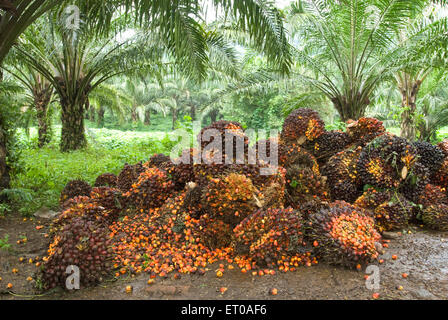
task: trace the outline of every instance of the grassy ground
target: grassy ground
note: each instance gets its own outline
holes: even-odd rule
[[[68,153],[61,153],[58,148],[59,134],[55,135],[49,146],[42,149],[35,148],[36,130],[32,128],[28,139],[22,131],[20,140],[23,146],[20,159],[19,171],[13,176],[12,189],[7,193],[14,203],[20,204],[17,209],[24,215],[30,215],[44,205],[55,210],[58,206],[58,200],[60,192],[68,181],[74,179],[83,179],[93,184],[99,174],[109,172],[118,174],[125,163],[135,163],[149,159],[154,153],[167,152],[171,149],[172,143],[166,133],[158,131],[148,132],[137,132],[91,128],[87,129],[89,145],[87,149]],[[59,127],[55,127],[55,132],[59,131]]]

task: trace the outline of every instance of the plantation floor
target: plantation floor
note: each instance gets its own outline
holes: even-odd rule
[[[49,241],[43,236],[47,230],[47,223],[39,221],[26,221],[14,215],[10,215],[5,218],[0,218],[0,240],[8,233],[11,251],[0,249],[0,299],[190,299],[194,300],[219,299],[372,299],[372,293],[378,292],[381,299],[448,299],[448,233],[435,233],[422,230],[418,228],[410,234],[406,234],[390,241],[389,247],[382,257],[384,263],[378,264],[380,272],[380,289],[367,290],[363,272],[320,264],[312,267],[301,267],[296,272],[281,273],[271,276],[253,276],[249,273],[244,274],[237,270],[227,270],[221,279],[215,276],[216,265],[209,266],[210,271],[203,275],[184,275],[179,280],[156,278],[152,285],[147,284],[148,276],[144,275],[106,282],[96,287],[70,292],[59,289],[39,295],[35,293],[33,281],[26,281],[27,277],[32,276],[38,269],[34,263],[30,264],[28,258],[43,257]],[[125,294],[125,288],[128,284],[133,286],[133,294]],[[272,297],[268,291],[273,288],[278,288],[278,295]],[[26,244],[15,243],[24,236],[28,239]],[[223,286],[228,290],[223,294],[218,291]],[[5,289],[8,283],[14,284],[11,290]],[[12,271],[13,267],[19,270],[15,275]],[[38,231],[35,226],[46,226]],[[409,277],[403,278],[402,273],[407,273]],[[19,262],[20,256],[25,258],[23,262]],[[393,260],[391,255],[397,255],[397,259]],[[397,289],[402,286],[402,290]]]

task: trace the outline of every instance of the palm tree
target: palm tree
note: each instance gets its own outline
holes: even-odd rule
[[[438,69],[446,69],[447,61],[445,56],[448,46],[442,39],[446,39],[446,35],[448,31],[448,19],[445,17],[440,17],[434,12],[427,16],[423,10],[416,13],[408,27],[399,31],[396,36],[399,45],[404,42],[408,48],[404,57],[404,61],[397,59],[396,63],[404,66],[396,72],[394,76],[398,89],[402,97],[401,130],[401,136],[410,140],[415,140],[416,136],[416,123],[417,101],[420,90],[426,79],[432,74],[438,72]],[[434,7],[428,5],[428,9],[434,10]]]
[[[356,119],[363,116],[367,107],[370,103],[371,95],[381,82],[391,76],[391,71],[396,70],[395,59],[406,50],[406,39],[398,45],[394,36],[399,30],[404,28],[416,11],[424,7],[427,1],[387,0],[368,0],[364,1],[354,0],[309,0],[300,2],[301,6],[293,6],[290,14],[301,22],[293,32],[293,42],[295,46],[293,54],[297,62],[306,67],[308,71],[299,76],[305,81],[310,83],[325,94],[331,101],[343,120]]]
[[[145,67],[148,71],[160,61],[161,51],[148,41],[149,37],[144,40],[142,34],[137,34],[133,37],[121,42],[110,39],[98,39],[95,43],[91,43],[91,35],[83,30],[74,32],[60,27],[55,19],[50,17],[51,32],[47,35],[38,32],[26,33],[23,42],[23,48],[17,48],[18,53],[25,63],[40,73],[52,84],[58,96],[61,107],[61,120],[62,124],[61,141],[61,151],[75,150],[84,147],[86,143],[84,124],[84,115],[89,106],[89,94],[100,84],[117,75],[133,70]],[[42,47],[41,42],[47,43]],[[41,37],[46,37],[44,42]],[[140,54],[145,55],[141,59]],[[145,63],[150,60],[150,64]]]
[[[19,80],[22,85],[26,88],[28,96],[30,100],[30,107],[34,109],[36,113],[38,128],[38,147],[41,148],[51,141],[51,119],[48,114],[49,105],[52,101],[54,90],[51,83],[49,81],[36,71],[26,66],[16,67],[5,68],[9,73]]]
[[[0,68],[5,58],[21,34],[34,22],[45,13],[56,7],[62,10],[67,3],[77,5],[85,16],[83,20],[87,22],[92,30],[96,30],[98,34],[107,34],[111,31],[112,18],[118,10],[127,15],[134,15],[138,24],[146,26],[151,33],[156,32],[172,53],[185,72],[190,75],[198,75],[199,80],[206,76],[207,54],[207,49],[205,33],[201,21],[201,0],[177,0],[173,1],[159,0],[75,0],[71,1],[51,0],[2,0],[0,14]],[[225,14],[234,16],[242,28],[248,32],[259,50],[266,54],[270,61],[286,74],[289,70],[291,63],[291,57],[280,13],[274,8],[272,4],[261,0],[213,0],[214,7],[221,8]],[[0,162],[5,162],[8,154],[7,144],[0,141]],[[0,181],[8,181],[9,171],[0,168]],[[0,131],[7,130],[3,121],[0,125]],[[63,149],[70,149],[70,145],[64,144]],[[79,140],[83,140],[79,130]],[[2,184],[0,188],[9,187]],[[117,27],[124,28],[122,24]]]
[[[420,141],[435,142],[437,131],[441,128],[448,125],[448,75],[445,70],[443,70],[429,77],[425,85],[422,86],[421,91],[421,96],[417,103],[417,108],[416,112],[417,116],[417,120],[415,121],[417,134]]]

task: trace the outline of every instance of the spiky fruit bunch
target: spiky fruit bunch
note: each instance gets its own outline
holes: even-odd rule
[[[444,204],[448,205],[448,196],[446,192],[446,189],[439,186],[434,185],[430,184],[427,184],[424,191],[419,197],[416,203],[420,204],[426,207],[431,205]]]
[[[110,263],[112,259],[110,244],[108,237],[108,229],[100,224],[78,217],[70,221],[56,236],[50,245],[47,256],[44,260],[41,279],[46,289],[50,289],[59,286],[65,287],[67,276],[67,267],[73,265],[79,268],[79,278],[81,286],[86,286],[93,285],[101,281],[103,277],[107,276],[111,270]]]
[[[351,205],[343,201],[337,201],[330,204],[329,208],[324,208],[310,217],[311,226],[310,231],[310,237],[315,244],[316,253],[331,264],[338,264],[352,267],[358,264],[366,264],[376,259],[380,255],[375,244],[381,240],[381,236],[375,229],[375,223],[373,218],[363,209]]]
[[[406,139],[392,135],[386,134],[377,138],[367,145],[361,152],[357,166],[357,170],[364,184],[368,184],[385,189],[398,188],[403,181],[408,177],[408,175],[414,168],[418,158],[415,147],[408,143]]]
[[[354,150],[346,150],[339,153],[330,158],[327,163],[322,169],[322,175],[327,177],[327,184],[330,190],[330,195],[333,200],[342,200],[352,202],[356,200],[362,192],[362,186],[356,167],[361,151],[361,147]]]
[[[186,186],[185,191],[185,195],[183,207],[185,211],[189,213],[192,218],[199,218],[203,213],[201,200],[204,186],[198,184],[193,182],[189,182]]]
[[[354,205],[360,208],[371,210],[375,210],[379,206],[384,203],[389,201],[393,195],[391,191],[385,190],[380,190],[373,187],[369,187],[354,203]]]
[[[279,149],[279,165],[287,169],[291,166],[298,165],[298,166],[311,168],[316,174],[320,173],[318,163],[315,157],[311,153],[307,151],[303,148],[295,144],[290,145],[286,145],[282,144]]]
[[[389,201],[385,202],[376,208],[374,212],[375,216],[375,221],[377,229],[381,232],[385,231],[400,230],[408,226],[409,222],[413,215],[413,207],[411,203],[404,197],[396,193]]]
[[[307,108],[301,108],[291,112],[289,116],[285,119],[282,130],[281,135],[281,139],[286,143],[293,142],[301,145],[307,141],[312,141],[316,139],[325,132],[325,125],[317,112],[311,109]]]
[[[207,212],[198,219],[190,219],[191,227],[191,236],[196,239],[197,239],[206,246],[211,249],[222,248],[227,247],[231,244],[232,238],[232,226],[220,219],[212,218]]]
[[[162,165],[168,162],[172,162],[171,161],[170,157],[164,154],[153,154],[155,155],[151,156],[148,162],[148,167],[152,167],[153,166],[158,168],[162,168]]]
[[[249,145],[249,139],[246,135],[243,128],[239,122],[220,120],[202,129],[198,137],[198,141],[200,144],[203,157],[209,159],[209,164],[216,163],[225,163],[227,157],[230,164],[241,156],[243,160],[247,157]],[[226,154],[226,141],[233,154]],[[223,157],[214,160],[220,152]],[[214,142],[216,138],[218,141]],[[237,150],[240,148],[241,146],[241,150]]]
[[[160,165],[160,168],[162,168],[166,171],[168,175],[173,181],[175,185],[175,189],[179,191],[185,188],[185,186],[187,183],[195,180],[194,165],[194,156],[197,151],[194,149],[187,149],[182,151],[182,156],[172,162],[171,160]]]
[[[63,212],[68,209],[81,203],[86,203],[90,201],[91,200],[90,197],[84,196],[79,196],[70,199],[64,202],[60,207],[61,212]]]
[[[314,173],[312,169],[296,165],[287,168],[286,179],[286,187],[288,195],[289,205],[296,209],[306,202],[318,198],[322,200],[329,200],[329,194],[326,183],[326,179],[319,174]]]
[[[213,164],[201,163],[199,164],[194,164],[193,169],[194,179],[193,181],[201,185],[207,185],[210,179],[216,178],[234,171],[232,169],[233,166],[229,164]]]
[[[402,194],[409,200],[415,203],[423,192],[426,186],[430,181],[429,175],[428,173],[428,169],[420,163],[416,163],[405,179],[402,182],[398,190]]]
[[[377,119],[373,118],[361,118],[356,121],[350,121],[347,125],[346,130],[352,141],[355,144],[362,147],[366,145],[377,137],[383,135],[386,131],[384,127],[382,122]]]
[[[342,151],[351,144],[351,140],[350,136],[346,133],[341,131],[327,131],[320,136],[316,139],[310,142],[307,142],[304,146],[305,149],[314,155],[314,156],[321,165],[327,162],[329,158],[341,151]]]
[[[159,215],[159,219],[154,219],[154,223],[163,228],[163,226],[174,221],[172,231],[178,234],[182,234],[185,229],[185,216],[190,213],[185,205],[186,192],[181,192],[176,195],[166,200],[162,207],[160,207],[158,211]]]
[[[111,173],[106,173],[99,175],[96,179],[96,180],[94,184],[95,187],[104,187],[102,186],[109,187],[114,187],[114,189],[117,185],[117,177],[115,174]]]
[[[448,204],[434,204],[429,206],[424,209],[421,215],[421,220],[423,221],[424,225],[431,229],[439,231],[448,231]]]
[[[430,179],[431,183],[442,187],[448,189],[448,156],[447,156],[442,163],[441,167],[436,173],[432,175]]]
[[[299,253],[299,248],[303,246],[303,234],[302,230],[303,222],[300,212],[296,211],[291,208],[283,209],[274,209],[270,208],[265,210],[259,210],[254,213],[242,221],[239,225],[234,228],[235,250],[242,254],[246,254],[253,258],[257,263],[265,263],[278,260],[283,256],[290,256]]]
[[[414,142],[413,145],[416,148],[417,154],[419,157],[418,162],[424,166],[428,169],[430,175],[432,175],[438,171],[442,165],[445,156],[442,150],[436,146],[434,146],[427,142]]]
[[[78,196],[89,196],[92,188],[91,187],[86,181],[80,180],[70,180],[65,186],[61,193],[60,198],[60,203],[61,205],[68,200]]]
[[[120,212],[121,212],[125,205],[125,200],[123,196],[121,191],[117,189],[108,187],[96,187],[92,189],[90,197],[92,202],[102,207],[108,211],[108,217],[110,221],[109,222],[115,221],[118,217]]]
[[[329,202],[316,198],[302,204],[301,205],[299,209],[302,215],[305,222],[305,227],[308,228],[310,223],[309,220],[311,216],[315,214],[321,210],[325,208],[328,209],[329,207]]]
[[[126,193],[123,196],[127,198],[127,203],[136,207],[141,213],[149,209],[160,207],[170,196],[174,190],[174,184],[167,176],[166,172],[157,168],[153,167],[147,169],[142,173],[140,175],[137,182],[133,184],[131,189]]]
[[[98,222],[99,224],[106,225],[110,222],[114,221],[115,217],[114,212],[110,210],[107,210],[93,201],[89,198],[86,199],[79,197],[76,203],[74,203],[59,215],[51,224],[50,229],[50,233],[54,234],[61,230],[64,226],[70,223],[72,219],[78,218],[82,218],[85,220]]]
[[[231,173],[232,174],[215,179],[211,179],[209,183],[203,192],[202,199],[203,206],[211,218],[221,220],[234,227],[257,208],[262,206],[262,195],[253,185],[250,179],[243,175]]]
[[[440,150],[444,153],[445,157],[448,157],[448,139],[443,140],[445,141],[440,142],[437,146]]]
[[[143,163],[138,163],[134,165],[130,165],[126,163],[124,167],[117,177],[117,186],[122,192],[126,192],[130,190],[132,186],[138,179],[140,174],[145,171],[145,169],[142,164]]]

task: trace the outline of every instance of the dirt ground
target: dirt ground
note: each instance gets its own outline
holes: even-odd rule
[[[125,279],[104,282],[98,286],[69,292],[62,289],[57,289],[41,294],[36,294],[35,281],[26,278],[32,277],[39,268],[39,264],[46,251],[48,240],[45,236],[48,229],[48,222],[28,219],[24,221],[20,216],[10,215],[5,218],[0,218],[0,240],[8,233],[11,246],[10,250],[0,249],[0,299],[120,299],[185,299],[190,300],[227,299],[244,299],[265,300],[269,299],[296,300],[325,299],[372,299],[372,293],[379,293],[379,299],[439,299],[448,300],[448,233],[429,232],[415,226],[411,232],[390,240],[389,246],[381,258],[384,262],[375,264],[379,267],[380,289],[367,289],[364,271],[349,270],[320,263],[316,266],[298,268],[298,271],[266,276],[253,276],[249,273],[244,274],[237,270],[227,270],[221,279],[215,276],[216,265],[209,266],[210,271],[203,275],[184,275],[179,279],[168,278],[166,279],[156,278],[153,284],[147,285],[149,277],[145,274]],[[130,284],[133,288],[133,293],[126,293],[124,288]],[[277,288],[278,294],[274,296],[269,293],[272,288]],[[228,288],[224,293],[219,292],[222,287]],[[26,237],[26,243],[16,243]],[[10,289],[6,288],[9,282],[14,286]],[[392,259],[392,255],[397,255],[396,260]],[[405,279],[403,273],[408,275]],[[17,268],[17,273],[12,272]]]

